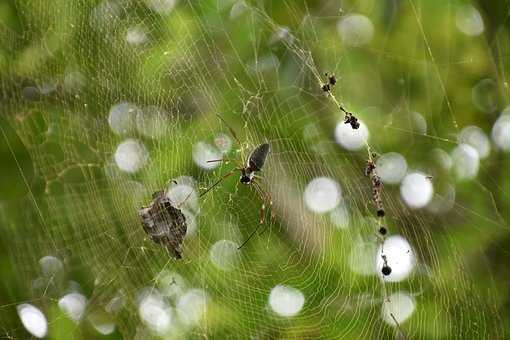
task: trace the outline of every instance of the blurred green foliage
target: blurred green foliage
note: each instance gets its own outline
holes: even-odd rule
[[[372,235],[369,182],[362,174],[367,152],[347,152],[334,144],[333,129],[342,116],[322,92],[314,74],[335,73],[340,80],[334,92],[344,105],[360,117],[371,131],[370,144],[379,152],[397,151],[405,156],[410,167],[432,173],[438,191],[450,183],[456,188],[456,206],[443,216],[407,208],[400,202],[398,187],[385,187],[390,232],[402,234],[412,242],[424,269],[407,281],[390,285],[389,291],[407,290],[417,295],[417,311],[402,328],[412,338],[504,338],[509,324],[507,246],[510,235],[508,154],[494,148],[473,181],[460,181],[434,163],[432,150],[439,147],[449,152],[458,144],[456,135],[464,125],[477,125],[488,134],[508,102],[509,4],[504,1],[473,1],[483,18],[484,32],[476,37],[463,34],[456,26],[457,10],[468,3],[461,1],[376,0],[336,1],[178,1],[173,11],[161,14],[144,1],[3,0],[0,4],[0,163],[0,334],[5,337],[28,338],[16,312],[16,305],[29,301],[43,310],[49,322],[48,337],[55,339],[143,337],[137,312],[136,291],[155,284],[162,269],[179,272],[192,286],[206,289],[212,301],[204,324],[178,336],[222,338],[392,338],[398,333],[380,319],[382,292],[378,278],[358,276],[349,270],[349,247],[361,236]],[[212,244],[227,235],[241,243],[257,225],[260,202],[254,193],[237,187],[235,177],[201,202],[198,236],[184,243],[185,261],[169,264],[160,247],[145,240],[135,209],[149,201],[151,192],[162,187],[167,180],[182,175],[192,175],[202,188],[228,169],[226,165],[209,174],[192,163],[193,145],[202,139],[212,143],[216,132],[228,132],[215,117],[219,113],[252,145],[267,138],[273,146],[273,159],[267,170],[268,186],[275,197],[276,222],[261,237],[255,237],[242,252],[240,269],[226,274],[212,266],[207,255]],[[112,134],[107,119],[111,106],[126,100],[142,107],[154,105],[170,113],[163,137],[155,139],[136,133],[148,147],[151,161],[137,174],[120,174],[112,160],[117,145],[126,137]],[[327,219],[302,213],[301,193],[306,183],[317,175],[328,175],[340,181],[351,210],[351,228],[344,232],[336,230]],[[73,280],[90,300],[86,312],[95,315],[119,290],[126,296],[125,308],[113,317],[117,331],[102,337],[86,320],[77,325],[59,310],[57,301]],[[301,289],[307,301],[296,318],[275,318],[267,309],[268,290],[281,282]],[[337,27],[339,20],[353,13],[363,14],[373,22],[374,34],[369,44],[355,48],[342,42]],[[40,271],[38,260],[48,254],[65,259],[65,277],[39,291],[32,286]],[[126,35],[134,26],[144,32],[146,41],[135,47],[126,42]],[[411,112],[420,112],[427,122],[427,134],[417,132]],[[302,134],[310,126],[316,133],[310,142]],[[480,92],[475,88],[482,79],[492,79]],[[241,8],[239,16],[233,14],[233,5]],[[228,225],[239,225],[240,236]],[[371,303],[360,301],[366,293]]]

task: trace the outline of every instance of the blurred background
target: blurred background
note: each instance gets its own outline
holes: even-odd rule
[[[185,338],[296,339],[402,339],[505,339],[510,321],[508,252],[510,208],[510,108],[508,104],[509,25],[510,5],[505,1],[355,0],[351,1],[145,0],[1,0],[0,5],[0,337],[11,339],[38,338],[65,339],[181,339]],[[170,258],[164,247],[151,241],[141,225],[137,210],[150,204],[153,191],[163,190],[186,217],[187,229],[181,261]],[[209,185],[246,160],[251,150],[266,141],[272,149],[258,180],[261,190],[239,184],[238,172],[200,198]],[[381,179],[385,218],[376,218],[371,179],[363,174],[371,152],[375,153],[376,173]],[[337,103],[358,117],[361,128],[354,130],[346,123]],[[320,89],[329,73],[338,78],[329,95]],[[392,272],[383,276],[384,255]],[[254,236],[242,249],[237,249],[254,232]],[[228,162],[206,162],[224,157]]]

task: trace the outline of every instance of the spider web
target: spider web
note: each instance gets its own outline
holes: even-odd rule
[[[370,130],[369,148],[381,153],[396,151],[404,154],[411,167],[434,173],[434,188],[456,183],[452,174],[435,169],[427,155],[435,148],[453,149],[458,143],[454,134],[473,120],[487,130],[491,128],[475,111],[468,117],[456,114],[470,105],[452,87],[472,87],[473,79],[463,73],[463,65],[472,63],[503,86],[505,57],[485,54],[466,62],[463,49],[469,42],[456,39],[454,1],[440,5],[441,12],[425,2],[411,1],[385,7],[374,1],[357,1],[343,8],[330,2],[307,8],[288,2],[266,8],[249,2],[91,1],[58,1],[52,6],[36,1],[8,1],[14,19],[2,26],[2,62],[7,66],[1,74],[2,104],[2,134],[16,179],[13,187],[24,194],[1,201],[2,242],[9,257],[9,269],[18,290],[1,299],[2,336],[16,338],[26,335],[15,308],[24,302],[39,307],[49,321],[49,335],[64,330],[86,338],[99,337],[112,324],[118,337],[311,338],[501,338],[503,333],[498,289],[485,257],[492,246],[496,255],[503,251],[494,241],[508,233],[508,226],[498,208],[506,194],[502,182],[489,176],[490,164],[482,163],[479,178],[459,185],[453,209],[442,215],[408,208],[400,198],[398,187],[385,185],[383,191],[388,236],[401,235],[410,243],[416,262],[412,275],[402,282],[386,282],[375,272],[365,276],[353,269],[352,259],[370,257],[381,243],[369,179],[362,174],[367,158],[366,148],[353,152],[342,149],[333,139],[335,125],[344,123],[338,104],[355,113]],[[217,138],[233,145],[224,156],[241,161],[258,144],[268,141],[272,150],[259,180],[264,191],[271,194],[273,206],[265,212],[266,222],[244,248],[219,248],[219,260],[213,251],[218,241],[239,246],[258,225],[262,199],[233,176],[199,200],[196,195],[184,204],[189,222],[197,225],[183,243],[183,260],[174,261],[143,232],[137,212],[142,205],[148,205],[152,192],[166,187],[171,178],[198,193],[236,165],[232,160],[204,170],[203,148],[209,150]],[[306,207],[302,196],[308,183],[318,176],[336,179],[342,190],[342,202],[349,214],[349,228],[336,228],[329,214],[315,214]],[[360,48],[342,46],[335,25],[348,13],[363,13],[375,21],[377,42]],[[385,321],[381,309],[400,292],[413,299],[414,311],[406,322]],[[281,284],[305,300],[295,315],[285,316],[269,301],[273,289]],[[116,156],[120,143],[133,140],[140,155],[139,168],[123,171]],[[73,321],[60,310],[63,294],[77,291],[86,298],[86,309]],[[133,103],[134,119],[117,129],[108,116],[118,103]],[[411,121],[410,110],[426,111],[427,133],[417,132]],[[320,90],[325,71],[336,74],[339,80],[330,97]],[[142,314],[143,301],[153,301],[169,319]],[[41,258],[52,255],[61,264],[41,272]],[[237,144],[216,114],[220,114],[236,132],[242,144]],[[446,26],[446,33],[438,37],[433,25]],[[484,54],[486,41],[479,37],[477,51]],[[469,194],[475,189],[481,193],[476,198]],[[403,51],[402,44],[414,44]]]

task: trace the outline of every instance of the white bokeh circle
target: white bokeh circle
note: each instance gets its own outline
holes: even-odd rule
[[[497,148],[504,151],[510,151],[510,107],[507,107],[496,121],[493,126],[491,134],[491,137]]]
[[[291,317],[297,315],[301,310],[304,304],[305,300],[303,293],[299,290],[293,287],[285,285],[276,285],[271,291],[269,297],[269,305],[274,313],[280,316],[287,317]]]
[[[341,197],[341,186],[335,181],[328,177],[317,177],[308,183],[304,192],[303,197],[305,204],[309,210],[319,214],[325,213],[334,209],[340,203]]]
[[[380,176],[382,182],[386,184],[398,184],[403,179],[407,172],[407,163],[405,158],[401,154],[394,152],[390,152],[380,156],[376,162],[376,167],[377,175]]]
[[[20,319],[23,325],[27,331],[35,337],[39,338],[43,338],[47,335],[48,327],[47,319],[43,313],[36,307],[30,304],[22,304],[17,306],[17,312]]]
[[[398,327],[404,322],[411,317],[415,310],[415,300],[406,292],[398,292],[391,294],[388,298],[384,300],[382,305],[381,316],[384,321],[388,324],[394,327]],[[395,323],[395,319],[399,323],[397,324]]]
[[[130,173],[134,173],[141,169],[147,162],[149,158],[149,153],[147,149],[144,144],[140,141],[135,139],[127,139],[118,145],[114,155],[115,162],[120,170]]]
[[[238,248],[240,246],[235,242],[228,240],[224,239],[218,241],[214,243],[210,249],[209,253],[209,257],[214,266],[218,269],[225,271],[229,271],[234,270],[237,266],[240,260],[240,252]]]
[[[338,22],[337,29],[343,44],[347,45],[345,46],[357,47],[368,44],[372,39],[375,31],[374,26],[371,20],[367,17],[363,15],[359,14],[352,14],[341,18]]]
[[[192,156],[194,161],[197,166],[205,170],[211,170],[219,166],[220,162],[209,162],[207,161],[222,159],[222,153],[214,146],[202,141],[198,141],[193,147]]]
[[[433,194],[433,186],[432,181],[423,174],[416,172],[407,174],[404,178],[401,183],[400,190],[401,196],[406,205],[410,207],[415,209],[425,207],[429,202],[432,198]]]
[[[368,129],[364,123],[360,120],[358,120],[360,125],[358,129],[353,129],[350,124],[345,124],[343,120],[337,123],[334,134],[336,142],[345,149],[351,151],[356,151],[361,149],[365,147],[367,142],[369,138],[369,133]]]
[[[491,147],[489,139],[485,133],[482,129],[476,126],[467,126],[462,129],[459,135],[459,141],[462,143],[467,144],[475,148],[479,155],[480,159],[484,159],[489,155]]]
[[[59,308],[71,319],[76,322],[79,322],[82,318],[85,312],[86,307],[87,303],[87,300],[85,296],[77,292],[73,292],[65,295],[59,299],[58,304]]]
[[[415,259],[414,252],[409,243],[406,239],[399,235],[394,235],[385,239],[384,243],[380,246],[376,256],[376,269],[379,276],[383,277],[384,280],[390,282],[399,282],[405,280],[412,272],[415,266]],[[383,254],[386,258],[386,263],[391,269],[391,273],[388,275],[382,275],[382,268],[384,263]]]
[[[469,4],[458,7],[456,14],[456,25],[459,30],[463,33],[468,36],[477,36],[484,32],[484,25],[482,17],[480,13],[476,8]]]
[[[476,177],[478,173],[480,160],[478,153],[476,149],[470,145],[466,144],[460,144],[453,149],[452,153],[453,169],[457,177],[462,180],[472,179]]]

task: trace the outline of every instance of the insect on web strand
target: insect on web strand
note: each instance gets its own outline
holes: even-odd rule
[[[370,146],[367,140],[365,140],[366,149],[368,154],[367,167],[365,171],[365,176],[370,176],[372,191],[372,200],[376,207],[377,211],[377,226],[379,230],[384,230],[384,234],[380,235],[377,239],[380,244],[383,262],[383,266],[381,270],[383,276],[387,276],[391,274],[391,267],[388,266],[387,262],[387,258],[384,254],[384,246],[387,230],[382,227],[382,220],[385,215],[384,210],[382,207],[380,178],[376,175],[376,168],[372,151]],[[330,82],[327,86],[320,83],[321,89],[326,92],[340,110],[345,114],[344,121],[345,124],[350,124],[353,129],[359,128],[359,124],[358,120],[354,115],[343,108],[332,92],[330,87],[335,85]],[[383,277],[381,277],[382,293],[389,302],[387,295],[385,282]],[[396,323],[399,331],[402,336],[405,338],[407,337],[394,317],[393,317]]]
[[[196,237],[188,239],[190,243],[193,242],[193,256],[189,258],[191,262],[189,266],[180,265],[176,268],[183,276],[187,277],[189,285],[186,288],[203,288],[210,295],[214,312],[215,305],[218,300],[224,302],[221,307],[231,314],[237,316],[229,322],[229,327],[234,330],[239,337],[248,337],[254,334],[262,337],[274,334],[294,334],[297,336],[311,336],[315,329],[323,328],[323,333],[339,337],[356,337],[356,334],[362,335],[359,337],[380,338],[386,336],[391,337],[399,337],[394,330],[387,330],[392,327],[385,327],[375,308],[364,309],[360,298],[359,301],[352,302],[359,294],[372,299],[380,293],[381,286],[372,285],[372,282],[365,284],[366,279],[355,276],[343,261],[340,266],[336,266],[338,261],[330,261],[329,256],[347,257],[348,249],[340,248],[341,246],[349,246],[354,243],[353,233],[351,230],[343,230],[341,235],[335,243],[339,249],[318,249],[324,252],[323,255],[307,258],[305,251],[308,251],[313,241],[314,235],[304,233],[296,237],[296,242],[280,242],[280,240],[267,237],[269,251],[276,253],[281,251],[284,256],[279,258],[276,256],[266,261],[260,261],[258,254],[246,254],[233,272],[232,280],[216,280],[213,287],[211,282],[217,278],[208,274],[210,271],[204,269],[204,258],[207,260],[210,254],[207,253],[208,247],[210,247],[211,235],[217,235],[217,234],[200,232]],[[234,102],[234,95],[226,93],[229,90],[236,91],[235,85],[227,81],[223,83],[223,79],[215,81],[213,77],[223,78],[222,70],[226,79],[232,75],[240,73],[240,79],[245,79],[243,71],[252,65],[248,63],[252,61],[244,58],[243,58],[241,65],[243,69],[239,72],[239,68],[236,68],[239,58],[234,59],[231,55],[241,52],[242,57],[248,55],[249,52],[255,52],[255,67],[258,68],[264,57],[263,53],[267,50],[264,45],[265,36],[263,34],[269,33],[263,30],[261,35],[257,30],[259,23],[254,23],[254,16],[249,10],[243,13],[241,17],[230,18],[231,25],[235,28],[239,23],[248,24],[248,20],[252,21],[250,32],[253,31],[252,47],[244,43],[229,50],[222,48],[221,39],[224,35],[230,41],[237,42],[235,34],[238,32],[234,32],[231,35],[228,27],[223,27],[223,21],[214,27],[207,25],[207,16],[204,21],[202,18],[196,16],[196,13],[200,14],[201,10],[212,10],[207,6],[192,4],[195,8],[188,12],[186,7],[183,8],[187,4],[179,3],[179,7],[172,13],[172,19],[175,15],[189,14],[185,19],[194,18],[190,32],[187,27],[191,25],[181,25],[182,34],[187,39],[183,42],[179,40],[176,48],[185,51],[183,54],[185,61],[185,70],[180,70],[177,50],[175,57],[178,65],[174,66],[174,54],[171,46],[162,46],[165,49],[164,58],[159,58],[160,49],[151,48],[164,39],[151,41],[146,46],[121,50],[121,55],[132,53],[136,58],[141,58],[155,52],[154,55],[157,55],[153,61],[157,70],[165,69],[165,76],[171,76],[172,80],[175,80],[178,86],[175,93],[187,95],[198,101],[205,99],[211,110],[221,109],[228,106],[240,106]],[[129,218],[132,207],[124,207],[124,199],[117,199],[115,195],[115,215],[119,215],[119,219],[126,220],[126,232],[114,234],[119,245],[110,244],[106,249],[94,249],[102,251],[100,253],[99,261],[97,257],[86,257],[90,253],[83,250],[82,244],[89,240],[87,235],[94,236],[97,240],[99,235],[94,234],[98,227],[106,227],[113,232],[116,230],[108,224],[110,211],[104,211],[101,202],[98,202],[97,207],[87,202],[78,201],[79,197],[56,196],[60,194],[56,185],[57,190],[47,197],[52,200],[51,205],[67,209],[66,205],[74,205],[74,203],[80,202],[74,209],[65,213],[64,218],[55,215],[56,222],[51,229],[52,233],[42,240],[55,239],[58,242],[61,239],[65,241],[59,243],[59,246],[68,245],[69,239],[73,241],[70,246],[73,253],[86,260],[88,266],[100,274],[106,272],[106,274],[110,274],[104,270],[109,268],[117,276],[118,274],[120,284],[118,284],[128,292],[128,305],[125,307],[121,320],[116,326],[116,333],[128,334],[128,331],[136,329],[137,334],[150,334],[148,326],[140,323],[141,321],[137,314],[138,311],[134,302],[137,302],[133,299],[138,289],[145,289],[147,278],[161,268],[160,260],[165,258],[150,248],[145,250],[143,257],[137,247],[125,247],[121,242],[134,240],[136,243],[137,237],[123,237],[133,232]],[[285,82],[277,75],[275,80],[278,82],[274,87],[274,91],[282,93],[275,104],[268,103],[268,110],[283,111],[272,121],[279,125],[276,127],[284,133],[285,130],[291,133],[293,138],[290,141],[278,145],[286,145],[285,149],[280,152],[283,159],[276,163],[281,166],[279,170],[287,170],[287,174],[283,172],[272,172],[273,175],[289,177],[292,182],[294,178],[290,178],[292,176],[296,177],[303,182],[306,177],[303,176],[310,175],[313,176],[315,170],[323,165],[319,163],[329,163],[328,166],[339,166],[345,168],[338,171],[332,169],[331,176],[339,176],[339,180],[345,180],[346,183],[342,188],[343,196],[354,203],[345,206],[347,215],[350,213],[350,219],[354,220],[356,227],[366,222],[361,222],[361,215],[371,216],[372,208],[369,201],[370,181],[362,179],[360,173],[357,174],[360,180],[350,177],[348,172],[356,170],[356,168],[362,168],[365,158],[363,152],[360,153],[362,159],[354,160],[356,157],[346,156],[351,158],[351,163],[339,161],[339,159],[326,159],[327,157],[308,158],[308,154],[304,154],[315,141],[302,143],[300,131],[290,131],[292,127],[301,127],[309,120],[313,123],[318,123],[316,117],[325,112],[322,107],[329,107],[328,110],[338,118],[342,114],[331,104],[311,106],[309,110],[305,106],[308,100],[314,104],[317,98],[328,100],[322,92],[317,95],[317,89],[314,86],[315,91],[310,91],[312,95],[303,100],[303,104],[293,103],[301,99],[298,96],[307,91],[295,91],[299,93],[292,97],[287,95],[291,91],[283,93],[286,89],[284,88]],[[306,65],[315,63],[310,54],[305,49],[317,47],[325,52],[330,52],[334,48],[333,53],[337,60],[334,60],[334,69],[346,79],[344,74],[343,65],[349,62],[349,55],[345,54],[350,52],[342,48],[338,50],[336,41],[334,47],[323,44],[324,32],[329,32],[332,37],[336,32],[332,26],[338,19],[338,23],[355,8],[345,9],[345,6],[341,6],[341,12],[330,13],[330,16],[320,11],[322,8],[321,6],[312,6],[310,13],[303,13],[301,10],[289,15],[288,20],[284,20],[293,29],[299,22],[299,28],[302,32],[295,32],[302,40],[305,60],[300,60],[297,58],[293,61],[288,58],[289,52],[282,53],[279,46],[271,46],[268,55],[275,58],[274,62],[279,62],[280,66],[276,68],[282,69],[288,65],[292,67],[296,64],[299,72],[295,77],[300,79],[290,79],[295,86],[302,90],[301,87],[310,88],[307,78],[306,73],[312,73],[302,69],[309,66],[299,66],[301,62],[305,61]],[[444,329],[451,332],[452,335],[458,328],[456,321],[460,320],[461,323],[468,326],[471,318],[470,315],[474,314],[462,306],[454,306],[457,302],[462,303],[462,294],[455,294],[457,288],[466,286],[466,295],[469,299],[470,296],[467,285],[469,283],[466,279],[459,280],[458,282],[444,283],[444,280],[435,280],[431,288],[433,294],[444,289],[443,293],[445,293],[442,300],[433,298],[422,302],[425,304],[421,305],[422,301],[419,301],[411,324],[406,324],[395,310],[395,315],[400,323],[403,323],[404,329],[409,329],[409,332],[418,336],[434,334],[441,335]],[[388,211],[391,209],[391,215],[388,215],[388,228],[394,228],[397,230],[391,230],[396,233],[398,229],[407,235],[414,235],[418,246],[422,246],[430,252],[430,260],[424,256],[424,259],[435,265],[434,272],[430,269],[430,278],[433,274],[443,274],[439,278],[445,277],[441,260],[444,254],[451,250],[456,257],[463,254],[458,252],[451,240],[454,235],[450,233],[450,230],[443,230],[441,228],[445,226],[434,226],[436,230],[435,236],[429,236],[421,233],[420,227],[429,222],[432,222],[432,217],[425,213],[409,211],[400,206],[396,207],[390,204],[400,203],[398,196],[393,196],[385,186],[384,191],[387,191]],[[298,274],[297,283],[303,290],[306,299],[304,310],[296,318],[287,318],[288,322],[272,322],[271,310],[269,305],[262,311],[259,307],[260,304],[256,303],[263,300],[265,291],[261,291],[262,288],[267,290],[264,284],[267,280],[260,280],[260,282],[250,282],[250,278],[263,278],[263,275],[268,274],[264,270],[274,265],[279,267],[284,276],[292,276],[295,271],[303,268],[311,270]],[[211,198],[211,203],[218,200],[212,198],[213,195],[219,195],[218,198],[221,200],[226,195],[232,199],[233,196],[232,205],[228,207],[231,211],[222,211],[221,207],[216,206],[212,212],[213,216],[218,215],[219,218],[232,218],[232,214],[239,214],[243,219],[252,224],[251,228],[242,228],[242,238],[240,244],[251,232],[250,229],[256,227],[254,224],[260,203],[256,201],[257,197],[251,196],[252,200],[245,199],[247,205],[243,206],[236,197],[247,193],[242,193],[243,189],[239,189],[239,192],[232,190],[232,194],[229,192],[235,182],[236,191],[240,181],[236,181],[239,174],[236,173],[226,183],[221,183],[209,193],[209,197],[204,196],[204,201]],[[172,155],[172,159],[182,163],[181,166],[177,165],[178,169],[189,169],[190,175],[192,176],[200,175],[189,161],[190,159],[190,145],[202,135],[193,129],[187,130],[185,135],[178,137],[181,139],[177,144],[172,138],[158,139],[158,142],[154,141],[151,154],[153,165],[171,165],[173,169],[175,164],[174,160],[169,163],[169,158],[166,157],[170,145],[177,156]],[[124,33],[122,29],[130,23],[138,24],[136,20],[143,19],[138,23],[149,29],[149,32],[162,30],[166,27],[159,26],[169,20],[153,20],[155,12],[146,20],[137,10],[135,21],[127,20],[131,8],[132,9],[131,2],[113,1],[117,9],[121,9],[121,23],[113,15],[105,19],[111,19],[113,25],[107,29],[113,28],[115,37]],[[116,195],[112,190],[128,188],[128,185],[134,184],[126,180],[141,180],[146,177],[143,172],[141,176],[120,177],[114,185],[117,186],[113,189],[113,184],[100,182],[100,179],[92,176],[80,181],[80,187],[93,187],[95,199],[108,199],[108,196],[111,193]],[[168,90],[156,82],[150,97],[145,95],[138,90],[140,82],[128,82],[123,90],[127,90],[124,97],[144,104],[152,100],[158,105],[166,103]],[[284,211],[293,214],[291,209],[294,204],[291,197],[284,195],[292,192],[283,185],[275,189],[270,189],[275,184],[258,181],[262,187],[273,190],[273,195],[275,196],[275,206],[281,211],[277,212],[282,214],[281,222],[286,222],[283,218]],[[216,332],[216,322],[208,317],[195,327],[184,327],[188,331],[190,329],[191,336],[204,335],[204,337],[220,337],[223,333]],[[372,46],[366,48],[371,53],[366,55],[376,56],[379,54],[381,65],[370,65],[370,71],[374,73],[368,75],[384,77],[383,70],[385,58],[389,60],[401,55],[398,52],[388,52],[372,48]],[[426,315],[429,301],[433,301],[434,309],[451,308],[453,305],[456,312],[448,314],[448,318],[439,319],[439,323],[435,317],[430,320]],[[265,83],[265,73],[258,71],[251,73],[247,78],[251,88],[261,86],[270,90],[273,90],[271,82]],[[211,185],[221,176],[233,168],[235,163],[212,163],[220,165],[221,171],[208,174],[211,176],[204,187]],[[268,131],[272,129],[269,122],[257,122],[255,116],[249,113],[247,115],[249,118],[245,118],[251,124],[250,129],[257,129],[255,133],[263,130]],[[350,104],[358,104],[354,98],[348,98],[340,86],[334,91],[339,100],[346,100],[346,108],[353,111],[358,109]],[[123,268],[112,267],[111,264],[118,264],[117,257],[122,258],[125,253],[127,257],[131,248],[137,257],[129,256],[130,260],[128,264],[134,264],[128,268],[134,269],[124,270]],[[176,299],[165,298],[165,303],[170,306],[171,324],[180,323],[179,320],[174,320],[180,310],[177,307]],[[68,137],[73,137],[71,134],[66,134],[65,139],[59,136],[53,136],[55,140],[61,142],[66,151],[72,151],[74,155],[78,156],[78,152],[71,149],[73,141]],[[92,221],[88,220],[85,213],[88,208],[98,215],[103,213],[106,221],[99,224],[93,225]],[[338,294],[338,284],[333,284],[331,288],[328,283],[333,276],[328,273],[338,274],[342,278],[342,287],[347,289],[342,289],[345,294]],[[425,285],[429,282],[426,276],[413,276],[410,289]],[[345,310],[338,313],[335,307],[336,302],[345,299],[345,307],[354,307],[354,310],[349,313],[344,313]],[[413,79],[413,65],[399,70],[404,80]],[[237,129],[243,126],[238,116],[237,121],[228,121],[232,123],[244,144],[244,131]],[[444,246],[445,252],[435,249],[435,241],[441,237],[447,238],[448,241]],[[414,51],[403,56],[403,63],[417,64]],[[142,83],[151,85],[152,75],[147,72],[140,72],[140,79]],[[98,71],[101,69],[101,65],[95,65],[88,62],[84,70],[85,75],[89,76],[89,70]],[[79,189],[78,185],[71,182],[72,178],[62,178],[62,184],[67,186],[68,184],[70,189]],[[332,320],[346,322],[349,326],[339,330],[335,328],[335,323],[330,320],[329,316],[333,316]],[[249,245],[246,250],[258,250],[262,243],[266,243],[265,240],[254,240],[254,245]],[[71,222],[82,222],[76,225],[85,232],[82,232],[70,225],[69,230],[65,229],[66,221],[63,219],[66,218]],[[222,14],[228,15],[228,7],[221,7],[221,13],[219,8],[213,8],[212,11],[210,11],[212,14]],[[405,288],[405,284],[387,284],[388,293],[391,293],[391,290]],[[85,1],[77,1],[77,5],[73,5],[73,9],[80,9],[85,6],[88,11],[90,6],[85,6]],[[495,209],[480,210],[480,217],[490,216]],[[321,62],[323,51],[314,51],[315,62]],[[91,310],[103,302],[91,298],[90,308],[86,308]],[[436,79],[425,79],[424,84],[432,87],[438,83]],[[451,46],[445,46],[445,52],[451,52],[452,60],[455,58],[456,46],[453,50]],[[105,85],[108,88],[115,84],[115,76],[110,75],[107,79],[109,83]],[[393,139],[390,142],[389,137],[382,135],[376,136],[378,140],[388,140],[387,147],[394,141]],[[98,106],[102,107],[108,104],[109,99],[98,99]],[[281,276],[277,277],[269,273],[270,283],[277,283]],[[156,176],[159,168],[151,166],[147,171],[151,176],[153,172]],[[449,71],[454,61],[448,61],[443,66],[443,69]],[[42,168],[43,176],[51,175],[52,169]],[[331,135],[321,136],[330,140],[324,143],[331,143],[330,146],[335,142]],[[106,295],[110,290],[101,291],[100,289],[94,289],[94,297],[97,292]],[[114,141],[109,139],[104,144],[105,147],[113,146]],[[336,236],[339,233],[328,229],[326,235]],[[299,257],[291,257],[291,259],[286,259],[289,253],[292,255],[298,250]],[[475,328],[481,334],[481,331],[486,325],[479,324]],[[59,198],[69,198],[70,203],[58,202]],[[394,214],[401,215],[402,219],[397,222],[393,219]],[[79,41],[81,48],[75,52],[79,54],[83,50],[83,39]],[[45,243],[40,246],[40,250],[51,250]],[[44,150],[30,151],[30,154],[40,155]],[[412,217],[418,219],[421,225],[412,224]],[[358,76],[358,70],[352,69],[347,72]],[[194,55],[195,45],[198,46],[200,54]],[[473,304],[469,303],[474,309],[477,309],[476,302],[473,296]],[[369,117],[366,123],[377,126]],[[429,95],[429,101],[433,102],[435,93]],[[295,167],[295,160],[303,161],[302,164]],[[26,267],[28,262],[24,257],[19,262],[25,264]],[[130,196],[134,196],[135,188],[130,188]],[[445,222],[454,223],[454,215]],[[392,98],[385,98],[385,103],[393,104],[391,103]],[[398,13],[405,17],[405,7]],[[360,73],[368,70],[361,64]],[[230,230],[229,235],[218,235],[235,240],[235,237],[226,237],[231,235]],[[318,324],[316,315],[319,319],[323,319],[323,325]],[[396,22],[392,16],[386,24]],[[163,290],[166,287],[158,285],[155,293],[158,294],[157,288]],[[55,33],[55,27],[50,27],[49,33]],[[85,93],[96,93],[95,87]],[[316,286],[313,292],[305,286]],[[294,115],[298,117],[298,121],[294,122],[291,119]],[[107,50],[106,53],[102,53],[105,59],[110,55]],[[234,234],[238,232],[238,227],[233,225]],[[24,127],[16,127],[16,130],[23,132]],[[62,112],[61,116],[66,116],[73,113]],[[105,256],[109,261],[102,262],[100,259]],[[361,49],[354,48],[350,50],[360,51],[356,55],[360,55]],[[285,235],[288,232],[285,229],[284,238],[292,237],[291,235]],[[287,6],[294,7],[293,2],[287,2]],[[367,98],[368,101],[377,101],[377,98]],[[180,190],[182,199],[187,193]],[[258,232],[260,234],[266,226],[260,227]],[[120,59],[116,65],[119,68],[122,66]],[[31,227],[36,226],[35,222],[29,221]],[[199,32],[202,36],[195,36],[192,33]],[[363,199],[367,203],[363,212]],[[162,321],[162,318],[153,317],[156,321]],[[471,64],[481,59],[475,57]],[[405,97],[411,97],[411,94],[405,93],[403,95]],[[265,319],[271,321],[261,326]],[[324,216],[327,224],[330,216]],[[359,101],[360,107],[367,103]],[[253,111],[251,103],[247,110]],[[489,306],[492,308],[496,307],[496,302]],[[235,2],[244,6],[244,1]],[[211,128],[206,126],[205,129],[211,132]],[[235,158],[241,153],[236,153],[232,158]],[[317,223],[312,219],[312,227]],[[369,234],[371,230],[365,230],[364,233]],[[229,117],[225,111],[225,118],[228,120]],[[343,178],[344,170],[348,177]],[[443,219],[437,218],[438,222],[443,222]],[[99,78],[90,79],[91,83]],[[200,188],[199,195],[205,188]],[[211,116],[212,121],[219,122]],[[194,195],[188,203],[196,198]],[[209,306],[201,308],[206,311]],[[314,312],[320,311],[324,316]],[[417,8],[420,9],[419,2],[417,2]],[[440,22],[442,17],[436,16]],[[79,69],[82,65],[74,65]],[[228,94],[225,99],[221,95]],[[222,129],[228,134],[226,127]],[[34,236],[27,240],[35,240]],[[481,309],[480,314],[487,311]],[[13,336],[18,333],[15,331],[12,332]],[[88,12],[83,17],[86,20]],[[379,26],[376,26],[376,32],[378,32]],[[44,104],[34,104],[42,107]],[[456,9],[449,4],[453,11]],[[370,14],[376,13],[375,11],[370,11]],[[47,70],[46,66],[40,70]],[[287,105],[297,104],[296,106],[287,106]],[[380,219],[376,219],[377,223],[380,223]],[[170,94],[173,96],[173,87]],[[198,125],[204,122],[197,121]],[[169,190],[173,195],[172,187]],[[108,258],[110,257],[116,261],[112,261]],[[208,60],[213,60],[209,65]],[[266,70],[263,72],[274,73]],[[77,101],[77,106],[82,100]],[[30,104],[20,105],[25,107]],[[230,151],[230,154],[234,154],[233,150]],[[160,154],[164,154],[163,158],[160,157]],[[328,31],[324,31],[324,28],[328,28]],[[385,71],[391,73],[391,69]],[[272,78],[272,74],[266,78]],[[178,109],[180,115],[182,109]],[[221,126],[221,123],[213,124]],[[271,143],[274,143],[274,139],[271,139]],[[310,156],[316,156],[310,152]],[[9,244],[13,244],[18,238]],[[284,278],[281,281],[289,281]],[[296,195],[297,200],[301,198]],[[29,35],[28,31],[26,35],[27,38]],[[290,100],[284,97],[291,97]],[[333,152],[338,155],[340,152]],[[62,229],[61,233],[57,228]],[[239,37],[244,40],[244,36]],[[229,62],[228,65],[222,63]],[[181,76],[183,84],[179,84],[181,82]],[[202,94],[205,98],[200,98]],[[61,100],[59,97],[55,101]],[[93,102],[93,98],[88,101]],[[370,140],[372,144],[375,140]],[[256,264],[253,266],[249,262]],[[30,299],[37,300],[29,296]],[[470,208],[477,209],[475,206]],[[116,286],[112,287],[111,292]],[[454,39],[457,36],[453,34]],[[67,100],[67,97],[61,101]],[[375,150],[378,151],[375,144]],[[244,151],[246,152],[250,151],[246,149]],[[97,154],[101,155],[99,150]],[[357,187],[359,183],[361,188]],[[259,264],[255,262],[264,262]],[[175,288],[181,289],[181,286]],[[389,325],[392,325],[391,319]],[[220,330],[223,329],[220,324]],[[147,3],[152,1],[144,1]],[[382,167],[380,171],[382,175]],[[238,221],[231,222],[233,224]],[[384,249],[389,247],[386,245]],[[251,76],[254,73],[256,76]],[[386,78],[381,80],[386,81]],[[196,211],[197,214],[201,211]],[[372,242],[372,237],[369,241]],[[262,177],[256,176],[254,178]],[[417,50],[421,49],[421,46]],[[53,120],[53,116],[50,117]],[[169,333],[174,331],[173,329]]]

